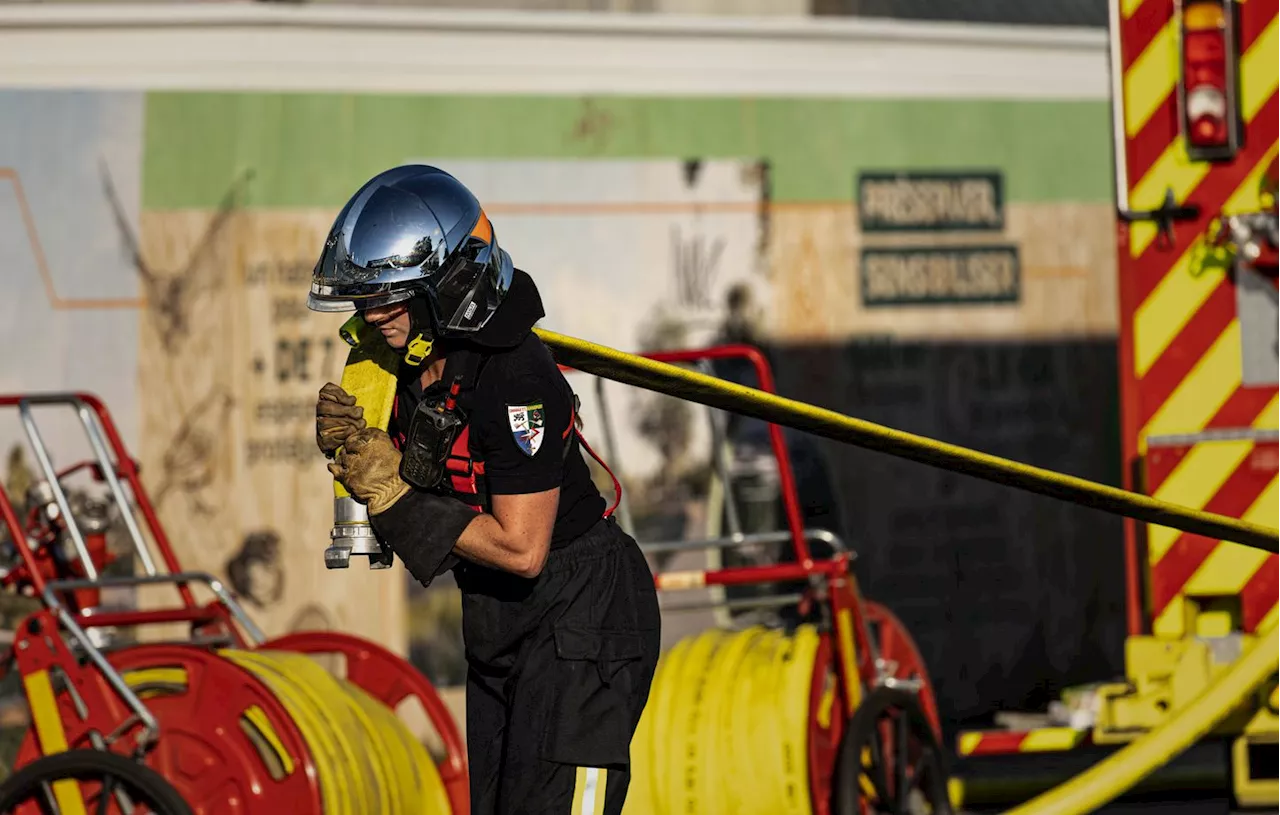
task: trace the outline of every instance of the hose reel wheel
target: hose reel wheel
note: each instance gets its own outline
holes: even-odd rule
[[[110,654],[110,661],[159,722],[162,737],[146,752],[146,769],[166,780],[195,815],[321,815],[408,815],[412,813],[457,811],[430,754],[387,705],[353,682],[336,677],[303,654],[271,649],[211,651],[191,645],[135,645]],[[117,720],[109,714],[84,722],[66,693],[58,696],[58,712],[70,743],[78,747],[94,733],[108,732]],[[22,767],[42,762],[40,742],[32,727],[24,739],[15,765]]]
[[[23,766],[0,785],[0,812],[16,815],[104,815],[122,813],[133,815],[192,815],[192,810],[177,790],[154,770],[118,754],[90,749],[76,749],[41,757]]]
[[[907,691],[916,697],[916,702],[940,739],[941,730],[936,701],[925,664],[907,628],[890,609],[880,603],[863,599],[862,608],[877,655],[875,665],[878,686]]]
[[[833,784],[832,811],[836,815],[879,815],[884,812],[899,815],[952,815],[945,756],[934,730],[914,693],[905,690],[882,687],[874,690],[862,701],[851,720],[840,745]]]

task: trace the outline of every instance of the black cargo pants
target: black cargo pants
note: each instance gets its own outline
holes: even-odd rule
[[[629,745],[648,697],[660,650],[660,618],[652,575],[636,543],[609,518],[566,546],[552,551],[540,576],[527,579],[466,563],[455,571],[463,597],[463,633],[469,669],[467,687],[467,737],[472,813],[476,815],[620,815],[629,782]]]

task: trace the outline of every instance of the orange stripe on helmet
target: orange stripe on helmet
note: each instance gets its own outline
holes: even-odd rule
[[[486,214],[482,209],[478,221],[469,236],[475,237],[487,243],[491,243],[493,232],[492,226]]]

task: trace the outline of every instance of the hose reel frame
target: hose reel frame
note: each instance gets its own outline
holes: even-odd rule
[[[8,655],[23,681],[33,720],[14,761],[16,771],[52,756],[96,753],[132,759],[162,776],[197,808],[216,800],[218,813],[324,812],[324,780],[317,770],[316,721],[307,732],[261,677],[217,653],[220,648],[238,649],[247,656],[287,648],[311,664],[302,653],[342,653],[349,670],[344,691],[335,699],[384,755],[391,741],[412,738],[395,717],[394,707],[410,696],[418,698],[445,746],[439,774],[422,745],[400,741],[400,746],[431,764],[441,804],[455,814],[469,812],[465,754],[457,728],[431,684],[407,662],[373,642],[330,632],[303,632],[269,642],[220,580],[208,574],[183,571],[107,408],[91,393],[0,395],[0,408],[16,408],[42,474],[51,509],[37,531],[57,533],[68,554],[52,556],[48,534],[32,536],[0,484],[0,538],[8,537],[13,557],[3,572],[6,586],[37,597],[43,606],[22,621]],[[82,531],[61,480],[87,467],[96,480],[106,482],[135,548],[142,575],[104,578],[106,549],[101,530]],[[93,449],[94,460],[56,471],[32,411],[45,405],[72,409]],[[179,605],[142,611],[96,611],[101,588],[167,584],[177,589]],[[128,628],[165,623],[189,623],[193,642],[179,644],[104,646],[95,629]],[[190,588],[194,582],[212,590],[214,601],[199,604]],[[80,802],[75,780],[62,780],[70,798]],[[378,777],[384,780],[391,761],[382,755]],[[348,774],[345,797],[359,801]],[[150,538],[146,541],[134,513],[141,513]]]
[[[821,639],[810,696],[809,783],[814,815],[835,814],[834,774],[840,770],[839,749],[862,701],[882,687],[895,691],[895,699],[914,698],[918,714],[927,724],[935,745],[941,745],[942,735],[934,692],[924,663],[909,633],[888,607],[863,599],[850,566],[855,556],[837,536],[827,530],[805,529],[795,476],[781,426],[768,422],[770,446],[776,463],[787,530],[753,535],[740,534],[704,541],[682,541],[640,545],[647,554],[704,549],[719,549],[775,541],[789,541],[796,559],[791,563],[654,573],[655,585],[664,592],[722,586],[804,582],[808,584],[797,602],[804,607],[821,609]],[[653,361],[677,365],[702,365],[715,360],[742,360],[750,364],[761,392],[776,393],[775,379],[767,359],[757,347],[741,344],[727,344],[701,348],[649,352],[637,355]],[[832,558],[814,559],[808,545],[816,539],[834,550]],[[824,725],[820,722],[823,706],[833,704],[844,714]],[[829,665],[835,686],[828,688],[824,677]],[[559,361],[561,372],[570,373],[579,369]],[[865,812],[865,796],[854,805]]]

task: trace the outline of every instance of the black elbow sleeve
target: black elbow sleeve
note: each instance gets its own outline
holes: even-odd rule
[[[425,586],[436,576],[452,568],[459,560],[451,551],[465,529],[478,515],[476,511],[457,499],[412,490],[383,512],[370,517],[370,522],[379,539],[389,546],[415,579]]]

